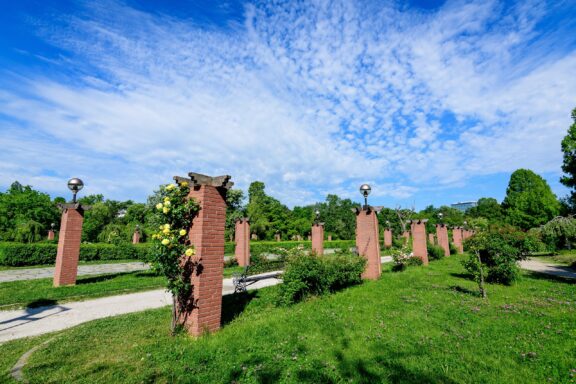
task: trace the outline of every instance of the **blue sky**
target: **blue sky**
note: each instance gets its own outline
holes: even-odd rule
[[[65,183],[73,175],[86,181],[85,193],[101,193],[109,198],[142,201],[160,184],[191,171],[212,175],[231,174],[237,186],[245,190],[251,181],[264,180],[268,192],[290,206],[313,203],[332,193],[360,201],[359,184],[367,182],[373,186],[372,205],[425,207],[488,197],[503,198],[510,173],[519,168],[528,168],[544,176],[559,197],[568,193],[559,183],[561,160],[560,142],[571,122],[570,113],[576,104],[576,1],[343,1],[277,2],[157,1],[146,0],[62,1],[24,0],[0,4],[0,131],[3,149],[0,153],[0,187],[5,190],[15,179],[55,196],[67,194]]]

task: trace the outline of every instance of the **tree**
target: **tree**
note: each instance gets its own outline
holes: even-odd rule
[[[49,228],[51,223],[59,223],[60,212],[55,204],[47,194],[36,191],[30,186],[24,186],[16,180],[5,193],[0,193],[0,239],[5,241],[7,240],[26,241],[28,242],[41,240],[44,236]]]
[[[245,216],[245,208],[243,205],[244,198],[244,194],[242,190],[236,189],[230,189],[227,194],[226,199],[227,208],[226,217],[226,225],[225,229],[226,233],[226,238],[234,239],[235,228],[235,224],[236,220],[241,218]]]
[[[576,204],[576,107],[572,111],[571,115],[573,122],[569,128],[567,134],[563,139],[561,143],[561,147],[563,154],[563,160],[562,171],[566,174],[560,178],[560,182],[566,186],[572,189],[571,195],[569,197],[570,205],[573,211]]]
[[[530,170],[522,169],[517,169],[511,176],[502,206],[506,214],[506,218],[509,223],[525,230],[541,225],[549,221],[559,214],[560,204],[547,183],[544,179]]]
[[[492,198],[480,198],[477,203],[477,206],[471,208],[467,211],[467,215],[474,218],[483,218],[487,219],[491,223],[499,223],[503,222],[504,218],[504,214],[501,206],[496,199]]]

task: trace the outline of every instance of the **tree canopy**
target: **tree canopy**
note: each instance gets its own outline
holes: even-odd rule
[[[561,143],[561,147],[563,154],[563,159],[562,170],[565,175],[560,178],[560,182],[566,186],[572,189],[571,194],[568,199],[572,212],[576,204],[576,107],[572,111],[571,115],[573,122],[569,128],[567,134],[563,139]]]

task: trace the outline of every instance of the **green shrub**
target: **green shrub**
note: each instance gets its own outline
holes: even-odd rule
[[[458,250],[455,245],[451,242],[450,241],[449,246],[450,255],[454,255],[458,253]]]
[[[49,264],[55,264],[57,249],[57,244],[45,243],[32,243],[28,244],[18,243],[0,243],[0,265],[11,266],[27,266]],[[108,244],[81,244],[79,259],[83,261],[129,259],[147,261],[152,248],[149,244],[144,243],[139,245],[125,244],[116,245]]]
[[[274,250],[281,248],[288,250],[294,249],[302,245],[306,249],[311,249],[311,241],[283,241],[279,242],[273,241],[251,241],[250,246],[251,255],[274,254]],[[355,246],[355,240],[334,240],[330,241],[324,241],[324,249],[345,249],[346,251],[350,248]],[[235,242],[227,242],[225,245],[225,254],[234,254],[235,250]]]
[[[489,282],[511,285],[519,276],[519,269],[517,265],[517,261],[525,259],[527,255],[534,251],[538,244],[532,240],[532,235],[518,230],[510,226],[492,226],[486,231],[481,232],[464,242],[465,249],[473,254],[469,257],[472,259],[477,259],[476,252],[479,253],[481,262],[487,269],[486,281]],[[472,274],[477,273],[477,268],[472,265],[478,263],[473,260],[463,261],[464,267]]]
[[[419,266],[423,264],[423,261],[418,257],[414,257],[411,252],[411,247],[404,245],[403,249],[395,249],[392,255],[394,264],[392,268],[392,271],[396,272],[405,270],[408,266]]]
[[[300,248],[290,252],[286,262],[282,285],[278,287],[277,304],[282,305],[288,305],[302,300],[309,296],[320,295],[335,291],[362,282],[361,275],[365,268],[366,260],[362,257],[350,254],[342,254],[331,256],[319,256],[307,254]]]
[[[428,244],[427,249],[429,260],[439,260],[443,258],[444,256],[444,250],[442,247],[434,245]]]

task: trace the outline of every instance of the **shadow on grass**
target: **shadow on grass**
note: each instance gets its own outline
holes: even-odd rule
[[[137,278],[150,278],[158,275],[150,271],[140,271],[138,272],[122,272],[110,274],[98,275],[89,277],[85,276],[79,277],[76,283],[76,285],[90,284],[95,283],[116,279],[125,276],[131,276]]]
[[[25,308],[35,308],[49,306],[53,306],[57,304],[57,300],[43,298],[39,298],[26,304]]]
[[[453,285],[449,287],[449,289],[454,291],[471,295],[479,297],[480,296],[479,292],[471,290],[467,288],[455,285]]]
[[[469,273],[450,273],[450,276],[463,279],[469,280],[473,280],[473,275]]]
[[[222,297],[221,324],[223,326],[229,323],[236,317],[243,312],[246,307],[257,295],[257,291],[248,291],[248,292],[233,294],[229,294]]]
[[[526,272],[526,276],[524,276],[531,279],[540,280],[546,280],[551,281],[568,284],[572,284],[570,285],[576,284],[576,278],[563,277],[561,276],[548,274],[540,272],[532,271],[524,271]]]

